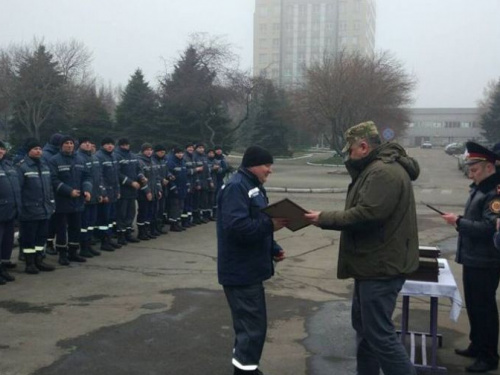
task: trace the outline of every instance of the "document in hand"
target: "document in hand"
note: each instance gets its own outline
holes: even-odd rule
[[[307,211],[289,199],[285,198],[262,209],[262,212],[266,214],[272,218],[286,218],[290,220],[289,224],[285,227],[292,231],[297,231],[311,224],[305,220],[304,215]]]

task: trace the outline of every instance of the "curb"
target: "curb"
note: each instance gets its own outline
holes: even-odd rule
[[[331,193],[345,193],[347,192],[347,188],[299,188],[277,187],[266,187],[266,191],[270,192],[291,193],[316,193],[320,194]]]

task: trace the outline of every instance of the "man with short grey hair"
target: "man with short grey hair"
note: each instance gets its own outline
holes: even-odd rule
[[[338,279],[351,278],[355,279],[352,307],[352,324],[357,334],[357,375],[378,375],[381,369],[385,375],[415,375],[415,369],[397,335],[392,320],[398,294],[404,284],[406,276],[418,269],[418,237],[415,202],[411,182],[419,176],[419,164],[407,155],[401,146],[393,142],[382,144],[375,123],[368,121],[349,128],[345,135],[347,143],[343,151],[349,153],[345,163],[351,178],[344,211],[310,211],[305,216],[309,221],[323,229],[341,230],[338,265]]]

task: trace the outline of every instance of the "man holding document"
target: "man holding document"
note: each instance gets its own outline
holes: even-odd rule
[[[393,142],[382,144],[376,125],[372,121],[359,124],[348,129],[345,135],[347,143],[343,151],[349,153],[345,164],[352,180],[348,190],[344,211],[309,211],[304,217],[322,229],[341,230],[338,265],[338,279],[351,278],[355,279],[352,307],[352,324],[357,334],[357,375],[378,375],[381,369],[385,375],[410,375],[416,373],[404,347],[398,338],[392,320],[398,294],[404,284],[406,276],[417,270],[419,262],[416,210],[411,181],[417,178],[420,170],[417,161],[408,156],[401,146]]]
[[[273,157],[268,151],[258,146],[251,146],[245,151],[240,168],[221,189],[217,198],[218,279],[224,290],[231,311],[235,338],[232,362],[234,369],[234,375],[263,374],[258,368],[265,340],[267,328],[267,314],[263,281],[271,278],[274,273],[273,261],[281,261],[284,257],[284,250],[273,240],[273,232],[282,228],[288,224],[288,219],[272,218],[261,211],[269,204],[263,185],[272,171]]]

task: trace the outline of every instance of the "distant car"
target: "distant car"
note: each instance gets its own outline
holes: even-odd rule
[[[423,142],[420,147],[420,148],[425,149],[432,149],[432,143],[427,141],[425,142]]]
[[[465,149],[465,145],[462,143],[449,143],[444,149],[445,152],[450,155],[456,155],[461,154],[463,153]]]
[[[457,157],[458,163],[458,169],[462,171],[464,175],[468,177],[468,173],[469,167],[465,162],[467,158],[468,153],[466,149],[464,152]]]

